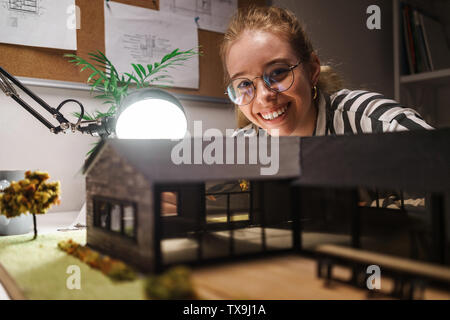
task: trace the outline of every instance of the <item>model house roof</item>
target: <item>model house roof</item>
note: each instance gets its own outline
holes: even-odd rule
[[[388,133],[315,137],[279,137],[279,145],[278,157],[271,155],[272,150],[276,153],[267,138],[268,148],[262,148],[263,154],[268,150],[270,163],[264,161],[264,157],[260,157],[258,144],[249,144],[249,137],[245,146],[245,164],[241,164],[237,160],[239,139],[233,138],[222,138],[222,155],[217,156],[223,160],[223,164],[206,164],[204,154],[211,154],[211,142],[195,138],[190,139],[190,154],[186,157],[191,163],[175,164],[172,158],[172,150],[182,141],[160,140],[106,140],[85,164],[86,173],[106,149],[112,149],[122,158],[146,176],[152,182],[187,182],[244,179],[270,179],[293,178],[296,185],[347,187],[359,186],[365,187],[395,188],[413,191],[450,191],[450,150],[449,146],[450,136],[450,127],[433,130],[420,130]],[[256,155],[256,164],[250,161],[249,154]],[[277,173],[267,175],[261,174],[263,169]],[[235,152],[228,162],[226,156],[232,154],[231,148]]]
[[[181,140],[156,140],[106,139],[91,156],[86,163],[84,172],[88,174],[90,168],[94,165],[100,157],[104,162],[108,157],[102,157],[103,153],[112,151],[140,172],[150,181],[163,183],[178,182],[194,182],[220,180],[249,179],[270,179],[297,178],[300,174],[300,137],[280,137],[277,143],[272,143],[271,139],[251,138],[240,139],[232,138],[220,138],[210,141],[204,141],[200,138],[193,138]]]
[[[386,133],[316,137],[301,138],[301,163],[302,175],[293,183],[299,185],[338,187],[352,187],[357,186],[375,188],[381,188],[411,191],[446,192],[450,191],[450,127],[433,130],[420,130]]]

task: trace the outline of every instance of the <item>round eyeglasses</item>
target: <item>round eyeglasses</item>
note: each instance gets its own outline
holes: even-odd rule
[[[288,90],[292,85],[294,81],[294,76],[293,69],[297,67],[302,62],[299,62],[292,66],[285,63],[273,63],[265,68],[262,76],[256,77],[252,80],[245,78],[235,78],[230,81],[227,87],[227,91],[225,92],[234,104],[241,106],[249,104],[255,96],[256,88],[254,80],[258,78],[262,78],[265,86],[269,89],[275,92],[282,92]]]

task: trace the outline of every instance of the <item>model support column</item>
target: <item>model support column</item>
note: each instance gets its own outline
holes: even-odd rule
[[[358,192],[357,188],[353,189],[349,192],[351,196],[349,197],[349,201],[351,201],[351,243],[353,248],[361,248],[360,239],[361,216],[360,218],[361,211],[359,210],[358,201],[359,199]]]
[[[293,247],[294,251],[302,251],[301,226],[301,212],[300,208],[301,194],[301,188],[292,186],[291,189],[291,210],[292,220],[293,226],[292,224],[293,238]]]
[[[442,194],[433,193],[428,197],[430,202],[431,224],[432,237],[433,257],[433,261],[440,264],[445,264],[446,258],[446,250],[445,228],[444,205],[444,199]]]

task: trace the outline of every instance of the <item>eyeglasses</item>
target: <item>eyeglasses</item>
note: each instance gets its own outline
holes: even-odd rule
[[[253,81],[258,78],[262,78],[265,86],[269,89],[275,92],[282,92],[288,90],[292,85],[294,81],[294,76],[293,69],[297,67],[302,62],[299,62],[292,66],[285,63],[274,63],[266,67],[262,76],[256,77],[252,80],[245,78],[236,78],[231,80],[228,85],[225,94],[227,94],[232,102],[237,105],[241,106],[249,104],[253,99],[255,97],[256,87]]]

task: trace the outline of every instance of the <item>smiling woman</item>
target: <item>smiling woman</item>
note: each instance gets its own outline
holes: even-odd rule
[[[298,19],[289,10],[273,7],[254,7],[238,10],[232,19],[225,34],[221,49],[221,55],[227,83],[227,93],[231,101],[236,105],[238,128],[234,135],[250,135],[262,129],[271,134],[278,134],[282,136],[306,136],[336,134],[350,134],[395,131],[418,129],[432,129],[420,116],[416,111],[404,107],[380,94],[361,90],[353,91],[343,88],[342,81],[328,66],[321,66],[320,61]]]

